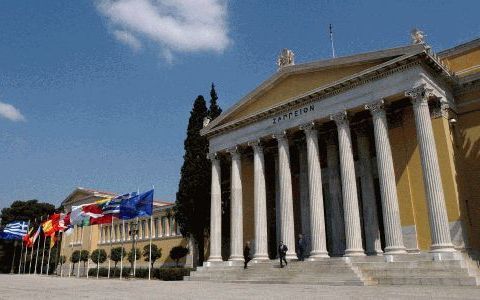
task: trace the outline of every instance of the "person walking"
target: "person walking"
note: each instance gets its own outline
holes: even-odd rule
[[[280,241],[278,249],[279,258],[280,260],[280,265],[282,269],[283,267],[283,262],[285,262],[285,266],[289,265],[288,264],[286,258],[286,254],[288,250],[287,246],[284,243],[283,245],[283,241]]]
[[[244,269],[247,269],[247,265],[250,260],[251,260],[250,251],[250,243],[248,240],[245,245],[243,253],[244,257]]]
[[[302,234],[300,234],[298,235],[297,248],[297,254],[299,261],[304,261],[306,246],[305,241]]]

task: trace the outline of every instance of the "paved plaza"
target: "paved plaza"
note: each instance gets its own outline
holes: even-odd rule
[[[174,282],[138,280],[122,280],[61,278],[27,275],[0,275],[0,299],[136,299],[242,299],[480,299],[480,288],[470,287],[442,287],[434,286],[428,287],[406,286],[385,287],[373,286],[368,287],[336,286],[248,284],[235,284],[204,282]]]

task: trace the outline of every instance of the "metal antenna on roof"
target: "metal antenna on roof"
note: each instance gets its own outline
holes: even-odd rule
[[[333,35],[333,31],[332,24],[329,24],[329,29],[330,37],[332,52],[332,57],[335,58],[335,51],[334,44]]]

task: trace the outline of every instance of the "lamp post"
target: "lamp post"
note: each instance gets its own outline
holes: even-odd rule
[[[136,241],[136,237],[138,233],[138,228],[137,230],[138,224],[138,223],[134,222],[136,223],[132,223],[130,228],[129,235],[131,236],[132,242],[132,251],[134,254],[134,256],[131,261],[130,277],[134,277],[134,264],[136,256],[136,251],[135,247]]]

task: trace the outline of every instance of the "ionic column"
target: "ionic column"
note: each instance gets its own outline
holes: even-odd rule
[[[370,151],[370,146],[366,124],[363,124],[356,129],[359,162],[361,166],[361,185],[362,201],[365,236],[365,243],[366,253],[369,255],[377,255],[382,253],[379,227],[378,223],[376,199],[375,194],[374,183],[372,171]]]
[[[310,240],[311,235],[310,216],[310,211],[308,179],[308,166],[307,149],[306,144],[302,141],[298,141],[296,144],[298,152],[299,172],[299,193],[301,224],[301,232],[300,232],[303,236],[305,243],[305,254],[310,253],[311,249]]]
[[[329,134],[327,137],[327,145],[326,150],[327,154],[328,182],[330,210],[331,222],[330,231],[331,251],[330,256],[342,256],[345,251],[345,231],[343,217],[343,210],[340,179],[339,169],[338,165],[339,165],[338,153],[337,149],[336,140],[333,134]]]
[[[273,136],[278,142],[279,179],[279,192],[280,226],[280,238],[288,248],[286,258],[291,259],[296,259],[293,212],[293,201],[292,188],[290,164],[289,146],[287,137],[285,133],[280,133]]]
[[[268,254],[267,223],[266,200],[265,168],[263,148],[257,140],[248,144],[252,146],[254,154],[254,217],[255,235],[254,260],[269,260]]]
[[[210,254],[208,260],[210,262],[215,262],[222,261],[221,252],[221,171],[220,160],[215,153],[212,153],[207,156],[211,161],[212,165],[211,190],[211,205],[210,228]]]
[[[328,257],[326,246],[326,239],[325,228],[324,211],[322,185],[321,170],[319,157],[318,138],[318,133],[312,124],[307,124],[300,127],[305,132],[307,149],[308,173],[309,202],[310,210],[311,250],[309,260],[313,260],[321,258]]]
[[[427,200],[432,244],[431,247],[432,252],[451,252],[455,251],[451,239],[443,189],[436,148],[433,131],[428,104],[428,99],[433,95],[432,90],[427,88],[424,84],[406,92],[405,95],[411,98],[415,119],[417,138],[419,146],[422,166],[423,176]]]
[[[339,144],[340,162],[344,215],[346,242],[345,256],[360,256],[365,255],[362,245],[362,241],[360,219],[358,203],[356,180],[350,130],[349,124],[347,117],[346,112],[342,112],[330,116],[331,119],[334,120],[337,126]]]
[[[375,143],[377,159],[377,163],[380,186],[384,224],[385,240],[385,253],[389,254],[406,253],[405,247],[403,242],[403,238],[398,200],[395,177],[392,154],[388,134],[388,125],[385,111],[383,108],[383,100],[368,104],[365,107],[371,111],[374,129]]]
[[[231,233],[230,237],[231,241],[231,252],[229,260],[232,261],[243,260],[243,216],[242,193],[241,168],[241,155],[237,147],[228,150],[231,155],[232,162],[231,169]]]

